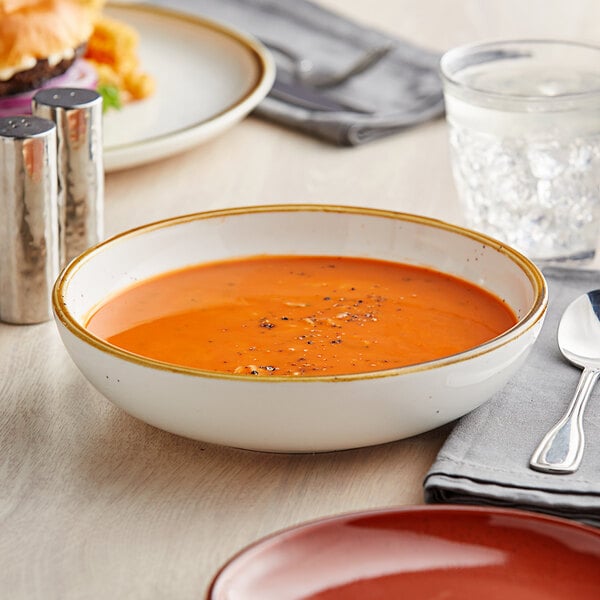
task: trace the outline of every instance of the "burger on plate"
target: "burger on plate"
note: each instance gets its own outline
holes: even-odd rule
[[[31,99],[38,89],[52,87],[74,87],[96,89],[113,86],[115,93],[128,93],[123,81],[136,83],[135,93],[129,93],[125,98],[141,99],[151,94],[153,90],[151,77],[137,71],[133,74],[120,72],[120,61],[137,67],[138,63],[128,56],[136,51],[137,38],[134,31],[126,25],[102,17],[101,11],[104,0],[0,0],[0,117],[31,113]],[[102,45],[99,59],[94,48],[94,40]],[[125,45],[122,40],[131,40]]]

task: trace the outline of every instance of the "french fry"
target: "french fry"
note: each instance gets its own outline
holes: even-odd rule
[[[93,33],[88,42],[85,58],[94,65],[98,74],[100,86],[110,86],[118,88],[121,94],[121,101],[125,103],[135,100],[140,100],[151,96],[155,90],[155,81],[150,75],[142,70],[137,52],[139,41],[138,33],[130,26],[120,21],[101,15],[95,22]]]

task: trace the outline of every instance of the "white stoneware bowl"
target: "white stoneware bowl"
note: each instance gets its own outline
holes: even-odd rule
[[[202,213],[170,219],[122,233],[88,250],[70,263],[57,280],[53,295],[53,305],[60,336],[75,363],[92,385],[114,404],[147,423],[176,434],[213,443],[263,451],[292,452],[331,451],[379,444],[418,434],[454,420],[485,402],[509,380],[524,362],[541,329],[547,306],[547,288],[540,270],[524,256],[487,236],[439,221],[413,215],[359,208],[317,205],[284,205],[242,208]],[[258,378],[251,375],[229,375],[175,366],[140,357],[106,343],[85,330],[86,315],[104,299],[134,282],[157,274],[201,262],[258,254],[308,254],[370,257],[431,267],[478,284],[507,302],[519,318],[516,325],[493,340],[465,352],[427,363],[364,374],[290,378],[280,377]]]

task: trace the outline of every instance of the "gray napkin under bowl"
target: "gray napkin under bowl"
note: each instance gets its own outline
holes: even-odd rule
[[[277,64],[277,76],[273,89],[255,110],[255,114],[339,145],[356,145],[390,135],[443,114],[444,110],[442,87],[438,72],[439,55],[355,22],[306,0],[151,0],[147,3],[216,20],[252,35],[270,49]],[[338,73],[356,62],[370,49],[390,45],[391,49],[383,58],[368,69],[333,87],[319,88],[309,85],[300,86],[290,53],[300,60],[307,60],[319,72]],[[310,108],[289,90],[290,85],[333,106],[319,110]],[[280,92],[283,86],[287,87],[285,96]]]
[[[424,485],[425,501],[429,503],[447,503],[502,506],[542,512],[600,526],[600,386],[594,392],[587,406],[584,418],[586,447],[582,463],[578,471],[572,474],[548,474],[531,470],[528,465],[531,455],[547,431],[563,414],[574,393],[581,371],[563,358],[558,348],[556,336],[559,320],[566,306],[579,295],[600,287],[600,271],[553,268],[544,271],[549,289],[549,308],[542,331],[524,367],[495,397],[458,421],[425,478]]]

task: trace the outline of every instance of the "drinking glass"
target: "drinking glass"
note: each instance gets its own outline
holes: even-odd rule
[[[468,45],[453,49],[444,54],[440,65],[444,88],[453,173],[468,226],[486,233],[518,249],[535,261],[548,264],[563,263],[584,264],[594,258],[598,237],[600,218],[600,48],[580,43],[544,40],[515,40]]]

